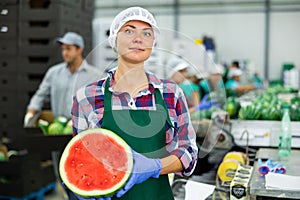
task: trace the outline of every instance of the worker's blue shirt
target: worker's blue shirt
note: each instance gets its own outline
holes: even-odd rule
[[[100,70],[90,65],[84,60],[78,69],[72,75],[66,63],[62,63],[52,66],[47,72],[34,96],[33,96],[27,109],[33,109],[37,111],[41,110],[45,101],[50,97],[51,105],[51,109],[55,117],[56,116],[64,116],[70,118],[73,99],[75,92],[80,88],[90,83],[98,80],[101,78],[102,74]]]
[[[227,81],[225,85],[225,88],[228,89],[237,90],[235,89],[239,86],[239,82],[235,80],[231,79]]]

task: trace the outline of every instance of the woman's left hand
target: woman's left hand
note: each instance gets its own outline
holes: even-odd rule
[[[123,188],[118,191],[116,195],[118,198],[122,196],[136,184],[142,183],[143,182],[152,177],[153,178],[158,178],[160,174],[160,172],[162,168],[162,164],[160,160],[161,159],[154,159],[148,158],[139,153],[138,153],[133,150],[132,151],[134,161],[133,168],[131,175],[129,179]]]

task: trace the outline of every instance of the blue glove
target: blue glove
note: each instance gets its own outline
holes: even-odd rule
[[[201,101],[200,104],[199,104],[196,106],[196,110],[203,110],[208,109],[214,106],[217,106],[218,104],[218,100],[216,99],[208,100],[206,99],[210,96],[206,95],[205,95]]]
[[[93,198],[85,198],[74,193],[66,187],[64,183],[62,183],[63,188],[66,190],[68,197],[68,199],[73,200],[111,200],[111,197],[107,197]]]
[[[118,191],[116,195],[118,198],[122,196],[136,184],[142,183],[143,182],[152,177],[153,178],[157,178],[159,177],[162,166],[160,159],[151,159],[144,156],[132,150],[133,157],[134,161],[132,173],[129,179],[123,188]]]

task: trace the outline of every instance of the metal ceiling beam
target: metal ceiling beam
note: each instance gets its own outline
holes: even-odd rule
[[[270,31],[270,0],[265,0],[265,40],[264,57],[264,80],[267,81],[269,80],[269,49]]]
[[[174,0],[174,31],[175,29],[174,35],[176,39],[178,37],[179,25],[179,0]]]
[[[177,4],[180,8],[189,7],[196,7],[198,6],[202,8],[208,7],[212,8],[213,7],[229,7],[250,6],[259,6],[263,7],[265,6],[265,2],[261,0],[251,0],[246,1],[242,0],[231,0],[223,1],[225,0],[214,1],[210,0],[202,1],[192,2],[181,0],[177,0],[173,2],[162,3],[161,1],[157,2],[154,2],[150,4],[149,3],[145,4],[142,3],[139,5],[147,7],[152,7],[169,8],[174,7],[174,4]],[[272,0],[270,2],[269,1],[270,7],[275,6],[291,6],[300,5],[300,1],[298,0]],[[125,8],[129,6],[131,4],[127,4],[125,3],[119,4],[116,2],[109,5],[101,5],[101,3],[95,3],[96,9],[114,9]]]

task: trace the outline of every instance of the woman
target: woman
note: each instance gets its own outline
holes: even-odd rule
[[[233,91],[239,96],[240,96],[245,93],[250,91],[256,89],[256,86],[253,84],[242,85],[240,82],[241,80],[242,70],[238,69],[231,69],[228,74],[228,76],[229,80],[226,82],[225,87],[228,91],[232,90]]]
[[[133,171],[125,186],[113,196],[105,199],[148,199],[163,200],[174,199],[169,183],[167,174],[176,172],[182,175],[189,176],[193,172],[197,159],[196,136],[189,118],[188,108],[182,90],[173,82],[159,79],[155,76],[144,72],[144,63],[150,56],[154,44],[159,34],[159,30],[151,13],[141,7],[131,7],[119,13],[114,19],[111,25],[109,40],[111,46],[118,54],[118,65],[115,70],[110,71],[108,77],[78,90],[74,99],[72,114],[74,135],[89,128],[104,128],[112,130],[124,139],[132,149],[134,161]]]

